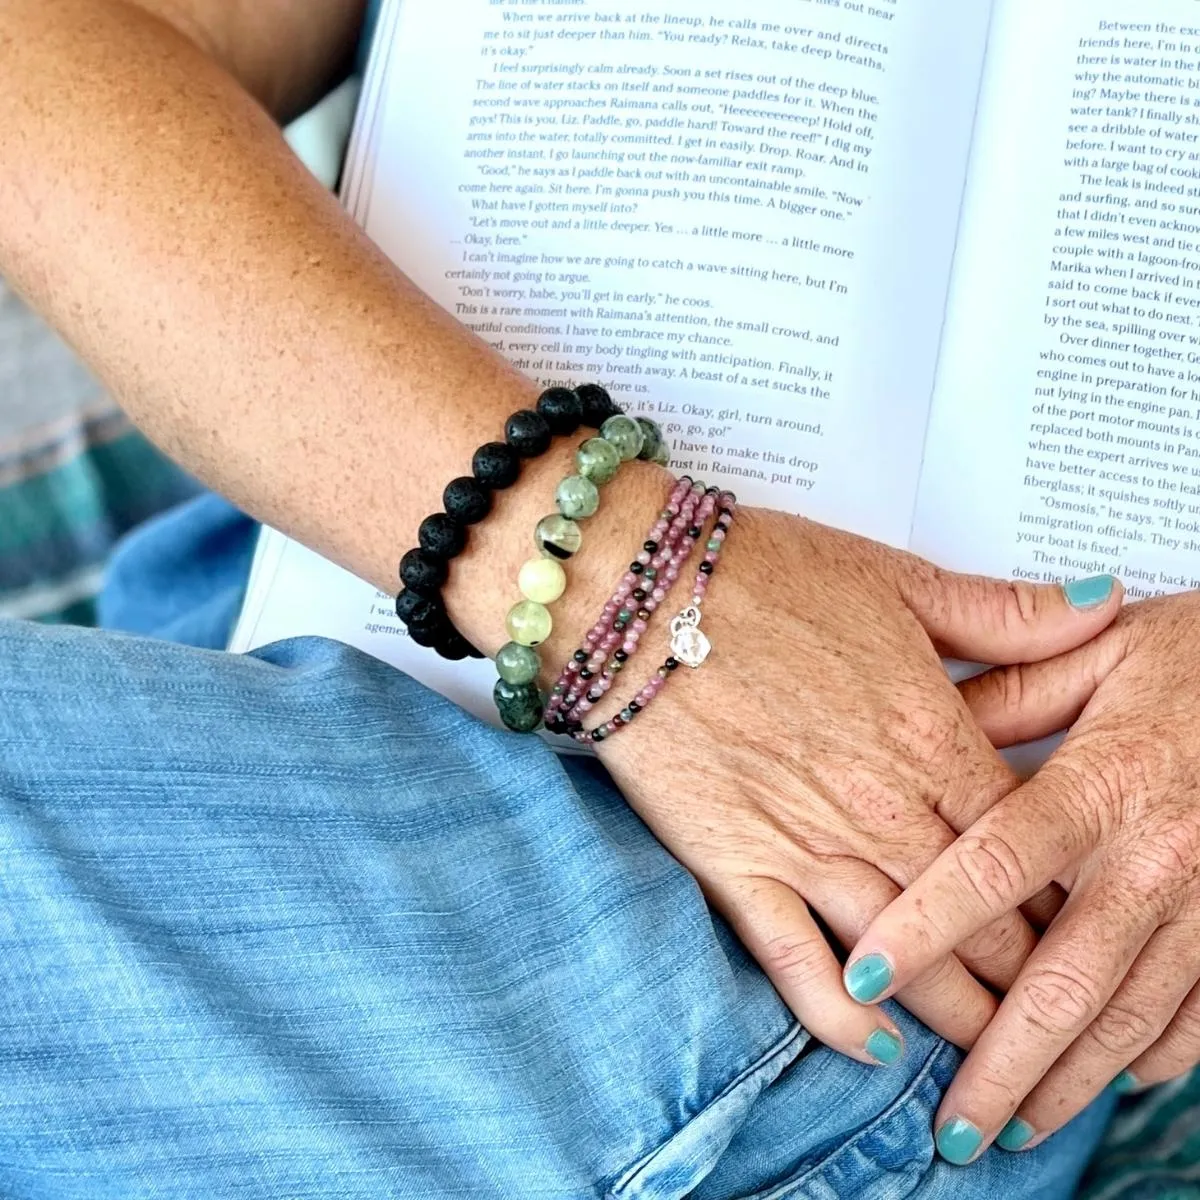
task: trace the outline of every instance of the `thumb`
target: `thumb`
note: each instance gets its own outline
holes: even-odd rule
[[[956,574],[938,569],[921,560],[910,559],[900,579],[901,595],[943,655],[968,661],[999,665],[1040,661],[1070,651],[1093,639],[1111,624],[1120,611],[1125,591],[1116,578],[1106,575],[1059,585],[1037,585]]]
[[[1129,645],[1124,626],[1117,626],[1106,634],[1076,650],[1047,661],[995,669],[961,683],[961,696],[988,740],[999,749],[1037,740],[1066,729],[1075,723],[1105,679],[1122,663]]]

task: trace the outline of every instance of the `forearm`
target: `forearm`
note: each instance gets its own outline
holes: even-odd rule
[[[467,470],[474,446],[497,435],[507,414],[532,402],[537,389],[421,294],[382,256],[290,154],[272,120],[226,71],[175,29],[130,6],[96,0],[9,0],[0,20],[0,268],[69,339],[146,432],[216,490],[384,588],[395,588],[395,564],[424,516],[439,508],[443,484]],[[456,569],[450,604],[465,631],[493,650],[503,623],[496,618],[537,518],[552,507],[553,474],[566,466],[561,451],[539,465],[473,539],[475,550]]]

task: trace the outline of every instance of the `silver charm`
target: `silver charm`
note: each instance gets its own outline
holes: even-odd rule
[[[671,650],[674,657],[681,663],[692,669],[698,668],[706,661],[712,650],[711,642],[700,629],[701,613],[698,607],[691,606],[672,621],[670,628],[671,634]]]

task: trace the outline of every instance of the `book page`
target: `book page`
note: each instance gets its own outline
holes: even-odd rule
[[[915,549],[942,563],[987,573],[1050,582],[1106,572],[1121,576],[1133,598],[1200,586],[1200,7],[1191,0],[1000,0],[997,9],[913,541]]]
[[[898,544],[909,535],[992,0],[826,0],[821,4],[791,0],[504,0],[392,0],[380,24],[391,40],[375,54],[346,177],[345,199],[374,241],[433,298],[542,383],[602,381],[629,411],[658,419],[672,443],[677,468],[732,487],[744,501],[798,512]],[[244,650],[289,636],[321,633],[383,657],[480,714],[489,712],[491,673],[479,664],[449,665],[409,643],[386,598],[268,530],[233,648]]]

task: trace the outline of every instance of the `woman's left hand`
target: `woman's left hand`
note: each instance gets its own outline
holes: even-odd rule
[[[1200,1062],[1200,669],[1200,592],[1133,605],[1093,643],[1042,664],[996,670],[962,686],[968,704],[993,742],[1002,746],[1033,739],[1078,722],[1062,748],[1033,780],[994,806],[874,921],[851,955],[850,966],[869,955],[883,955],[894,971],[890,995],[927,971],[963,942],[1054,880],[1070,890],[1069,900],[1029,960],[949,1089],[937,1118],[939,1150],[952,1162],[969,1162],[996,1138],[1004,1149],[1030,1149],[1079,1113],[1110,1083],[1127,1092],[1176,1077]]]

